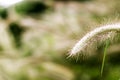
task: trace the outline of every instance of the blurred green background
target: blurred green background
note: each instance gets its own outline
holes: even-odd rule
[[[108,49],[104,67],[103,76],[101,77],[100,73],[104,48],[104,44],[100,45],[100,47],[96,50],[92,47],[93,48],[91,53],[90,58],[88,54],[80,58],[77,54],[73,59],[73,57],[67,58],[71,49],[78,40],[83,37],[86,33],[100,25],[103,24],[119,22],[120,16],[119,17],[120,11],[120,0],[25,0],[8,7],[0,6],[0,80],[120,80],[120,34],[117,35],[114,41],[116,41],[110,45]],[[5,0],[9,2],[11,0]]]

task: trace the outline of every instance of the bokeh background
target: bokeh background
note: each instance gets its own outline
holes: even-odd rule
[[[9,6],[2,5],[2,2],[0,2],[0,80],[120,80],[120,34],[117,35],[117,37],[112,45],[110,45],[107,51],[107,56],[105,62],[104,70],[103,72],[103,76],[101,77],[100,73],[104,48],[104,44],[100,46],[96,51],[93,46],[91,50],[93,51],[91,56],[87,55],[83,56],[82,58],[77,55],[73,58],[72,56],[68,58],[70,50],[79,39],[83,37],[86,33],[102,24],[112,23],[119,22],[120,16],[119,17],[120,11],[120,0],[25,0]],[[3,0],[9,3],[12,1],[18,1],[16,0]]]

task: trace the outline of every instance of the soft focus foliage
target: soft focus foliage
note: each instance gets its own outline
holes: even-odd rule
[[[100,75],[100,72],[105,44],[98,41],[102,39],[101,37],[97,38],[98,42],[94,43],[100,47],[91,46],[88,50],[91,56],[87,55],[83,56],[76,55],[75,59],[73,58],[67,58],[72,47],[75,43],[87,33],[97,27],[104,24],[119,22],[119,18],[120,11],[119,6],[120,0],[82,0],[74,1],[66,0],[62,1],[58,0],[25,0],[25,1],[18,3],[7,8],[0,6],[0,80],[102,80],[119,80],[120,78],[120,41],[120,33],[112,36],[116,37],[107,50],[107,56],[105,61],[105,65],[102,78]],[[103,33],[102,37],[107,37]]]

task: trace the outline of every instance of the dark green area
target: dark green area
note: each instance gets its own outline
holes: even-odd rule
[[[0,18],[2,19],[6,19],[8,17],[8,13],[6,8],[0,8]]]
[[[23,33],[25,30],[25,29],[15,22],[13,22],[9,24],[9,30],[12,34],[15,40],[16,46],[16,47],[20,47],[21,45],[21,37]]]
[[[33,16],[39,14],[40,14],[46,11],[47,8],[48,10],[48,6],[43,3],[39,1],[24,1],[22,2],[17,5],[16,6],[15,8],[19,15],[20,14],[29,16]]]

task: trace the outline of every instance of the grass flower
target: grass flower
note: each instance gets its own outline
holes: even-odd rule
[[[70,53],[70,56],[73,56],[79,53],[80,54],[87,50],[89,49],[87,48],[91,48],[89,46],[93,43],[95,42],[93,41],[99,41],[100,39],[104,41],[105,39],[110,38],[115,36],[111,36],[115,33],[113,32],[119,32],[120,30],[120,23],[116,23],[114,24],[109,24],[99,27],[95,29],[90,32],[88,32],[81,40],[80,38],[80,42],[79,40],[72,49]],[[94,47],[93,45],[92,47]],[[101,35],[102,34],[104,35]],[[90,49],[89,50],[90,52]]]

